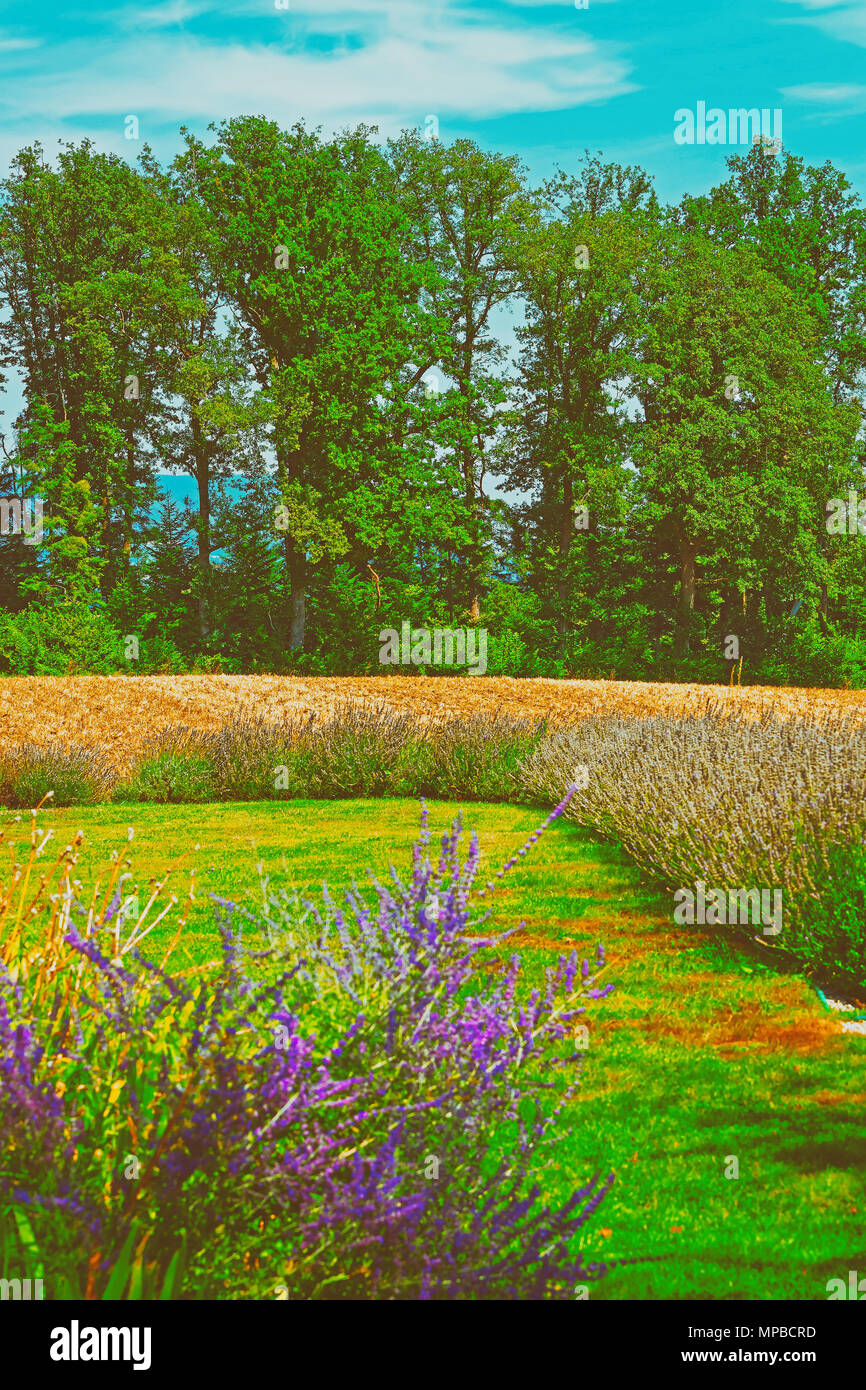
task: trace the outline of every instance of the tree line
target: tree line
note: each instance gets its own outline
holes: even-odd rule
[[[2,442],[0,498],[42,498],[45,530],[37,545],[13,526],[0,529],[0,668],[40,670],[76,612],[79,659],[110,663],[106,635],[121,642],[120,668],[376,671],[381,627],[478,623],[490,631],[489,671],[722,680],[740,655],[751,679],[866,684],[866,564],[861,529],[827,528],[831,501],[866,495],[862,433],[866,355],[866,216],[844,173],[760,142],[727,160],[727,177],[708,194],[662,205],[646,172],[591,155],[536,187],[516,157],[406,132],[384,144],[365,126],[334,136],[247,116],[219,124],[205,141],[184,130],[180,154],[163,165],[146,146],[134,166],[85,142],[63,146],[52,163],[38,144],[20,150],[0,186],[0,369],[4,390],[21,389],[24,405]],[[198,504],[182,510],[159,490],[165,472],[194,478]]]

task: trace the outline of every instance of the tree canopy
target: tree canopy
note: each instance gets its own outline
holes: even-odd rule
[[[460,139],[449,146],[410,131],[381,145],[365,126],[334,136],[253,116],[227,120],[162,166],[146,147],[135,167],[82,141],[49,161],[38,144],[21,149],[0,186],[0,390],[20,385],[24,405],[2,441],[0,499],[42,499],[45,531],[36,543],[15,525],[0,525],[0,608],[33,622],[69,600],[100,612],[117,639],[119,667],[377,671],[381,627],[481,624],[490,630],[489,671],[727,681],[741,656],[751,680],[866,684],[863,418],[866,404],[866,215],[843,172],[761,143],[728,159],[727,178],[707,194],[664,207],[645,171],[591,155],[535,188],[517,159]],[[184,509],[165,497],[165,474],[191,478],[195,502]],[[0,669],[17,669],[13,650],[0,650]],[[851,525],[827,524],[843,504]]]

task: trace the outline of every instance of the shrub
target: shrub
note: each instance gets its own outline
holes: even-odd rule
[[[20,675],[63,675],[87,672],[108,673],[115,671],[121,663],[122,644],[120,635],[107,620],[105,614],[69,600],[59,600],[44,604],[33,605],[15,614],[0,612],[0,674]]]
[[[55,805],[93,804],[107,799],[118,775],[101,749],[87,746],[66,746],[50,741],[44,745],[22,744],[7,751],[0,749],[0,803],[15,808],[33,808],[51,794]]]
[[[76,851],[63,853],[59,891],[27,896],[40,846],[34,824],[30,863],[16,865],[0,893],[0,1237],[15,1240],[15,1216],[26,1221],[28,1249],[68,1296],[139,1296],[144,1288],[197,1297],[270,1296],[282,1284],[292,1298],[573,1298],[575,1284],[598,1280],[611,1266],[584,1264],[579,1236],[613,1180],[595,1175],[558,1208],[544,1199],[563,1114],[580,1080],[586,1002],[606,994],[588,960],[564,957],[531,994],[522,988],[517,956],[498,978],[479,968],[479,956],[504,941],[487,926],[473,884],[480,856],[475,838],[463,862],[457,821],[431,863],[425,813],[408,883],[376,884],[376,908],[354,889],[341,912],[326,900],[321,912],[265,882],[261,923],[267,948],[252,954],[244,947],[244,921],[231,902],[215,903],[223,946],[220,969],[205,975],[173,976],[142,957],[137,945],[146,928],[121,924],[122,866],[116,863],[102,914],[77,906],[72,883]],[[17,927],[47,905],[48,923],[30,948]],[[562,810],[559,806],[519,853],[524,854]]]
[[[866,687],[866,638],[822,633],[814,626],[804,630],[784,634],[778,642],[776,650],[761,661],[759,670],[762,683],[859,689]]]
[[[860,984],[866,980],[864,961],[866,954],[866,850],[861,839],[845,844],[831,844],[826,849],[819,884],[819,895],[805,894],[796,905],[795,941],[798,954],[813,967],[819,976],[841,970]]]
[[[215,731],[171,728],[148,742],[136,773],[113,793],[117,801],[205,801],[426,795],[499,801],[515,795],[519,762],[541,738],[544,724],[502,716],[490,718],[480,715],[421,725],[412,714],[391,712],[385,708],[347,705],[318,720],[298,719],[277,724],[260,718],[237,718]]]
[[[150,802],[160,804],[195,803],[215,800],[216,796],[213,762],[202,742],[202,734],[182,727],[167,730],[147,740],[143,745],[142,756],[133,776],[116,785],[112,791],[112,799],[117,802]]]
[[[771,711],[752,722],[718,708],[701,717],[626,719],[602,716],[546,736],[522,763],[523,794],[537,800],[558,799],[580,763],[588,768],[588,786],[574,794],[567,815],[620,841],[635,861],[670,889],[708,887],[783,889],[784,928],[776,943],[810,966],[851,975],[858,986],[866,983],[866,917],[858,913],[859,893],[852,875],[866,823],[866,730],[850,718],[832,717],[778,721]],[[841,910],[844,927],[832,919]]]
[[[140,640],[138,661],[126,663],[126,671],[130,674],[176,674],[185,672],[187,668],[185,658],[174,642],[168,637],[159,634],[153,634]]]

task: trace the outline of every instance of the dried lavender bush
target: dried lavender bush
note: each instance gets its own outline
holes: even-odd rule
[[[588,786],[576,792],[566,814],[583,825],[618,838],[637,863],[671,889],[697,886],[783,888],[784,926],[776,944],[811,965],[866,978],[866,923],[862,914],[862,842],[866,811],[866,731],[849,717],[824,715],[780,722],[770,710],[753,723],[719,708],[701,717],[625,719],[615,716],[595,718],[545,736],[520,766],[523,796],[546,802],[558,800],[581,763],[588,769]]]
[[[103,751],[97,747],[82,745],[66,746],[53,741],[43,744],[26,743],[6,750],[0,748],[0,804],[16,808],[32,808],[51,792],[54,805],[91,804],[107,800],[117,779],[117,772]]]
[[[338,707],[332,715],[274,723],[258,717],[236,718],[218,730],[170,729],[146,741],[141,762],[132,779],[115,792],[115,800],[172,802],[419,795],[495,800],[516,796],[518,764],[540,738],[545,726],[538,721],[475,714],[438,723],[420,721],[410,712],[394,712],[384,706],[349,705]],[[286,769],[280,786],[276,786],[276,769]]]

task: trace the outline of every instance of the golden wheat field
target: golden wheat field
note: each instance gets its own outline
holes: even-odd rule
[[[841,711],[866,719],[866,691],[789,688],[714,686],[633,682],[497,677],[443,679],[417,676],[347,677],[300,677],[257,675],[157,675],[136,677],[116,676],[28,677],[0,679],[0,737],[5,748],[24,743],[94,744],[110,755],[117,768],[130,766],[147,737],[179,724],[196,729],[217,729],[237,716],[258,716],[274,722],[290,717],[326,716],[338,705],[356,703],[415,713],[421,722],[484,712],[547,719],[556,724],[570,724],[592,715],[615,714],[626,716],[701,714],[718,703],[756,717],[769,706],[785,719]]]

